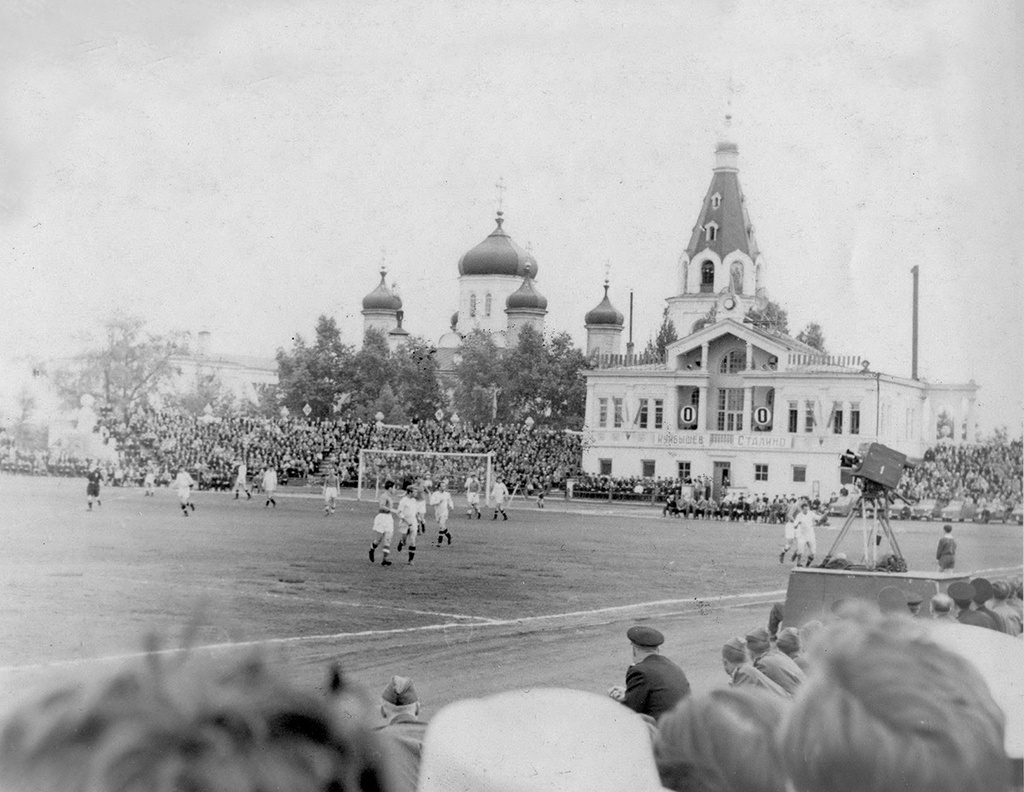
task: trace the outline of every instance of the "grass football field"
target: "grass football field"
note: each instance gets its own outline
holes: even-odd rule
[[[192,644],[214,653],[245,652],[257,647],[273,656],[301,685],[321,685],[327,663],[337,659],[349,674],[376,693],[394,672],[412,676],[430,715],[451,700],[517,687],[563,686],[600,691],[621,683],[631,655],[623,632],[642,619],[666,633],[664,652],[682,665],[696,690],[725,685],[718,654],[724,640],[765,623],[771,602],[784,599],[790,565],[778,564],[782,527],[662,518],[657,508],[550,500],[543,511],[520,499],[514,502],[507,521],[467,520],[461,497],[450,521],[454,544],[437,548],[434,527],[419,538],[415,565],[408,566],[404,551],[388,569],[367,560],[375,503],[342,499],[335,514],[327,518],[315,492],[280,489],[277,509],[222,493],[195,493],[196,513],[183,518],[174,493],[164,489],[146,498],[140,489],[103,489],[102,506],[86,511],[85,481],[4,476],[0,478],[0,702],[8,703],[53,676],[83,674],[124,662],[142,651],[144,635],[156,633],[172,648],[188,633]],[[957,524],[958,570],[1020,568],[1024,553],[1020,526]],[[895,530],[911,570],[931,570],[940,524],[896,523]],[[818,530],[819,557],[831,546],[839,520]],[[859,532],[851,531],[842,549],[859,556]]]

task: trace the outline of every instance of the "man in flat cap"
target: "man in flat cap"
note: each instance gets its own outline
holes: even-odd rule
[[[428,724],[418,719],[421,704],[411,678],[396,675],[391,677],[381,696],[380,713],[385,722],[378,730],[385,740],[395,772],[395,792],[416,792],[424,737]]]
[[[660,646],[665,642],[662,633],[654,628],[639,625],[630,628],[626,633],[631,645],[634,662],[627,671],[625,689],[615,686],[609,690],[609,695],[642,715],[646,715],[656,720],[690,692],[690,685],[682,669],[660,653]]]
[[[911,616],[917,618],[921,618],[922,616],[921,610],[924,600],[922,595],[912,590],[906,592],[908,609]]]
[[[985,615],[973,610],[972,606],[976,592],[974,586],[969,583],[959,581],[949,585],[947,593],[952,599],[958,609],[957,620],[960,623],[992,629],[998,629],[994,623]]]

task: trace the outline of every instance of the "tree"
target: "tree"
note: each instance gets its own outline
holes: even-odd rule
[[[352,391],[353,385],[351,373],[354,356],[352,348],[342,343],[339,329],[334,319],[322,314],[317,321],[313,343],[309,345],[299,333],[294,338],[291,352],[279,349],[277,353],[278,374],[277,407],[286,406],[294,413],[299,413],[307,403],[311,408],[310,417],[323,418],[332,416],[337,398],[341,394]],[[271,406],[268,392],[261,393],[261,411],[267,411]]]
[[[535,422],[544,417],[545,410],[550,416],[550,404],[545,396],[551,377],[550,355],[543,336],[534,327],[526,325],[519,332],[516,345],[505,352],[504,356],[507,379],[503,402],[505,409],[501,417],[505,421],[520,422],[532,415]]]
[[[788,313],[778,303],[768,300],[763,308],[751,308],[747,313],[744,320],[758,328],[783,334],[788,336]]]
[[[825,340],[821,326],[815,322],[811,322],[802,330],[797,335],[796,340],[809,346],[817,350],[823,355],[828,355],[825,345]]]
[[[678,339],[676,329],[668,314],[668,307],[666,306],[663,311],[663,320],[656,335],[648,342],[644,355],[660,359],[664,358],[668,346]]]
[[[554,427],[578,430],[582,428],[585,414],[586,396],[586,382],[583,372],[591,366],[582,350],[574,346],[570,334],[562,332],[553,336],[548,346],[550,359],[550,375],[546,396],[552,411],[549,423]]]
[[[194,381],[188,387],[173,394],[165,400],[168,405],[184,413],[197,416],[203,413],[208,404],[218,413],[234,412],[237,406],[234,394],[224,386],[216,372],[208,367],[200,366],[196,372]]]
[[[410,337],[393,355],[393,389],[404,411],[411,419],[430,420],[445,401],[437,378],[436,349],[422,338]]]
[[[362,347],[355,355],[352,361],[352,401],[354,417],[363,420],[372,420],[378,411],[376,403],[381,396],[383,389],[394,380],[391,352],[386,338],[382,332],[371,328],[365,334]],[[393,390],[390,397],[394,399]]]
[[[499,350],[490,334],[482,330],[474,330],[464,338],[459,348],[457,362],[453,369],[456,382],[454,401],[456,410],[462,419],[469,423],[480,425],[492,423],[498,414],[503,414],[498,408],[501,402],[500,397],[506,385],[507,377]]]
[[[116,312],[103,323],[103,338],[93,347],[54,369],[52,378],[60,398],[69,408],[78,409],[80,397],[89,393],[97,399],[101,410],[109,410],[122,420],[127,420],[134,411],[143,406],[177,373],[173,357],[188,351],[181,333],[164,336],[145,332],[145,320],[138,317]]]

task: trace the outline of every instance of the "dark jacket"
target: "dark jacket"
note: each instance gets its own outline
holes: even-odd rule
[[[690,693],[690,685],[682,669],[670,660],[659,654],[652,654],[630,667],[626,675],[626,691],[623,703],[639,713],[648,715],[656,719],[674,707],[676,703]]]

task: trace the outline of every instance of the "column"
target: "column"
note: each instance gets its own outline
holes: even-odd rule
[[[753,369],[754,365],[753,345],[749,342],[747,342],[745,347],[746,357],[746,370],[749,371]]]
[[[710,424],[708,399],[709,389],[705,384],[698,387],[699,396],[697,424],[697,431],[705,431]]]
[[[744,431],[753,431],[753,386],[744,386]],[[748,355],[750,347],[748,344]]]
[[[701,353],[702,367],[705,371],[709,371],[709,342],[704,342],[701,347]]]

